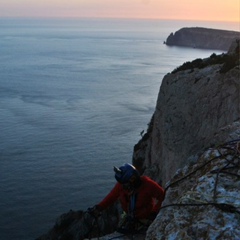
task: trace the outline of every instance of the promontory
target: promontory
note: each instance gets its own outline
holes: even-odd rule
[[[195,48],[206,49],[211,49],[222,50],[227,51],[229,48],[234,39],[239,38],[240,36],[240,32],[234,31],[223,30],[206,28],[200,27],[189,27],[191,28],[184,27],[186,28],[182,28],[174,33],[171,33],[167,38],[165,42],[167,46],[178,46]]]

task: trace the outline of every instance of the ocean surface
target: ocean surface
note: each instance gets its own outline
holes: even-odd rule
[[[157,97],[163,76],[185,62],[198,58],[209,57],[212,53],[221,54],[222,51],[169,47],[163,44],[169,34],[185,26],[193,27],[198,26],[232,30],[239,30],[239,25],[235,23],[197,22],[150,20],[76,19],[65,20],[61,19],[0,19],[0,195],[0,240],[27,240],[34,239],[45,232],[54,225],[56,218],[61,214],[73,210],[85,210],[100,201],[108,192],[115,182],[112,168],[131,161],[133,148],[140,138],[140,132],[146,129],[155,108]]]

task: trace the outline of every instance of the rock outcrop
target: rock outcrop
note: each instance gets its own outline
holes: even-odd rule
[[[226,143],[215,148],[211,148],[205,151],[199,158],[196,164],[187,166],[182,169],[180,169],[168,185],[166,189],[166,196],[161,210],[157,217],[148,230],[146,240],[163,239],[200,239],[224,239],[233,240],[240,239],[240,230],[239,226],[240,212],[240,138],[238,140]],[[238,131],[237,135],[240,137],[240,131]]]
[[[80,211],[72,211],[59,217],[54,227],[47,234],[42,236],[38,240],[53,240],[57,239],[66,240],[80,240],[90,236],[95,237],[110,233],[110,235],[96,238],[95,239],[145,239],[149,240],[166,239],[228,239],[232,240],[240,239],[239,221],[240,217],[240,95],[240,63],[239,40],[235,40],[227,54],[213,55],[206,59],[199,59],[185,63],[164,77],[160,90],[155,111],[149,125],[148,131],[134,147],[133,163],[141,173],[151,177],[165,187],[166,195],[161,211],[149,228],[146,235],[124,236],[113,232],[117,225],[119,212],[116,206],[103,213],[98,220]]]
[[[52,229],[48,230],[50,231],[35,240],[75,240],[92,239],[97,236],[101,236],[109,234],[113,232],[117,228],[118,220],[118,208],[113,206],[105,211],[98,217],[92,216],[88,211],[82,212],[84,211],[75,211],[71,210],[67,213],[65,213],[58,217],[55,224]]]
[[[195,48],[210,49],[215,49],[227,51],[229,48],[233,40],[240,37],[240,33],[235,31],[232,31],[213,29],[197,27],[193,27],[191,28],[183,28],[174,33],[171,33],[168,37],[165,43],[170,46],[179,46]]]

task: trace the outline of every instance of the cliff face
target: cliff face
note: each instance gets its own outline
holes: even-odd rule
[[[240,213],[240,115],[240,75],[239,40],[230,47],[228,54],[220,56],[212,55],[209,59],[202,60],[198,59],[190,63],[186,63],[171,73],[165,76],[160,90],[154,115],[150,123],[148,132],[136,146],[133,159],[138,168],[162,183],[165,188],[166,196],[159,214],[147,231],[146,239],[152,240],[157,239],[240,239],[239,219]]]
[[[196,48],[211,49],[217,49],[227,51],[229,48],[233,40],[240,37],[240,33],[235,31],[231,31],[212,29],[196,27],[194,28],[183,28],[174,33],[175,34],[171,33],[168,37],[166,41],[166,44],[170,46],[180,46]]]
[[[143,172],[145,169],[145,174],[149,175],[156,179],[164,186],[171,178],[175,172],[189,162],[194,162],[199,154],[206,148],[212,145],[224,142],[228,139],[230,133],[235,127],[233,123],[240,120],[240,81],[239,58],[239,43],[238,41],[229,53],[217,56],[213,55],[207,59],[199,59],[190,63],[186,63],[171,73],[166,75],[163,79],[158,98],[156,108],[147,133],[134,148],[133,163]]]

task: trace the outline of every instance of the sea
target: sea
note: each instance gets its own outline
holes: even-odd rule
[[[133,146],[141,139],[140,133],[147,128],[155,108],[157,98],[163,77],[185,62],[200,58],[205,58],[214,53],[223,54],[218,50],[206,50],[166,46],[164,42],[170,33],[178,30],[183,27],[204,27],[239,31],[239,23],[178,21],[172,20],[100,19],[22,19],[0,18],[0,240],[32,240],[47,232],[54,225],[56,218],[70,210],[86,210],[100,201],[111,189],[115,183],[113,167],[132,161]]]

